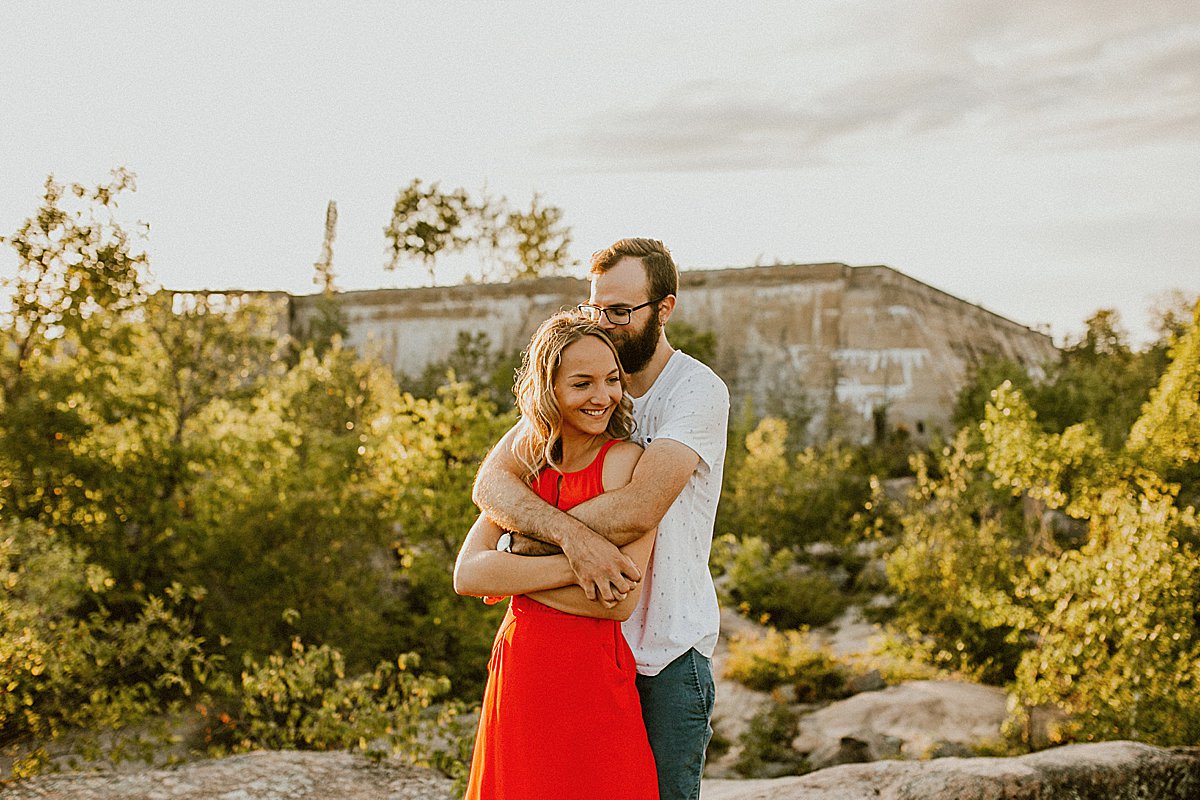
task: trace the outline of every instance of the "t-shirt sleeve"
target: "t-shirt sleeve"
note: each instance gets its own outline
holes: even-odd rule
[[[712,372],[706,370],[684,378],[672,391],[662,422],[655,435],[655,439],[667,438],[685,444],[697,454],[709,469],[723,461],[725,455],[729,406],[729,394],[724,382]]]

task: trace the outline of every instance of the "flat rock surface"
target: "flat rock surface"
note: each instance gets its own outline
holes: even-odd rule
[[[833,767],[803,776],[753,781],[707,780],[702,800],[1135,800],[1194,800],[1200,796],[1200,748],[1163,749],[1132,742],[1110,742],[1067,746],[1015,758],[946,758],[929,761],[886,761]]]
[[[1000,688],[951,681],[913,681],[879,691],[858,694],[805,716],[800,722],[800,734],[793,743],[797,750],[810,753],[834,746],[845,736],[869,742],[891,738],[901,750],[896,754],[908,758],[920,758],[938,743],[953,743],[967,746],[1000,738],[1002,724],[1006,716],[1006,696]]]
[[[47,775],[25,780],[0,788],[0,797],[4,800],[208,800],[446,800],[451,794],[451,781],[435,771],[411,767],[394,761],[374,762],[352,753],[326,752],[271,751],[189,763],[176,768],[135,772],[101,772]]]
[[[1068,746],[1016,758],[947,758],[930,761],[891,761],[838,766],[803,776],[763,780],[707,780],[703,787],[702,800],[1060,800],[1193,800],[1200,796],[1200,748],[1162,749],[1128,741]],[[0,789],[3,800],[265,800],[445,800],[451,796],[451,782],[434,772],[386,761],[376,764],[351,753],[263,752],[187,764],[174,769],[126,773],[98,773],[49,775],[17,782]]]

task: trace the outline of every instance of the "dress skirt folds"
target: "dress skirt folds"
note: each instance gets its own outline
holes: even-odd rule
[[[658,798],[656,773],[641,714],[633,657],[616,621],[593,619],[562,613],[523,596],[514,597],[499,631],[491,657],[479,731],[476,740],[467,797],[483,800],[513,800],[517,798],[647,800]]]
[[[641,713],[634,658],[617,621],[591,618],[561,612],[522,595],[513,598],[494,641],[466,797],[477,800],[658,800],[656,771]],[[599,473],[607,445],[591,466],[577,473],[553,474],[557,490],[552,493],[542,480],[534,484],[540,495],[564,508],[600,492]]]

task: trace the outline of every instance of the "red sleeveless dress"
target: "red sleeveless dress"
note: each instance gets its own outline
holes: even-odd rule
[[[475,800],[658,800],[656,769],[641,714],[634,658],[617,621],[590,618],[559,612],[525,596],[515,596],[496,636],[488,668],[489,673],[465,798]],[[593,462],[582,471],[563,473],[545,468],[532,485],[540,497],[564,510],[602,493],[603,459],[614,442],[606,442]]]

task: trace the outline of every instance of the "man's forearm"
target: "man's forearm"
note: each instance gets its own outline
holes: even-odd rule
[[[546,555],[561,551],[563,537],[591,532],[599,534],[619,547],[634,541],[656,526],[658,520],[652,520],[631,505],[619,490],[599,495],[564,512],[544,501],[523,482],[508,473],[483,477],[476,483],[475,500],[486,514],[501,527],[543,543],[541,548],[528,542],[514,543],[514,552],[524,555]]]
[[[659,520],[650,518],[645,509],[637,508],[621,490],[616,490],[595,497],[572,508],[569,514],[593,531],[604,537],[620,548],[638,539],[657,526]]]
[[[473,500],[495,523],[507,530],[522,533],[529,537],[559,547],[571,536],[585,536],[593,532],[585,524],[540,498],[530,487],[514,475],[504,470],[495,469],[481,472],[474,487]]]

